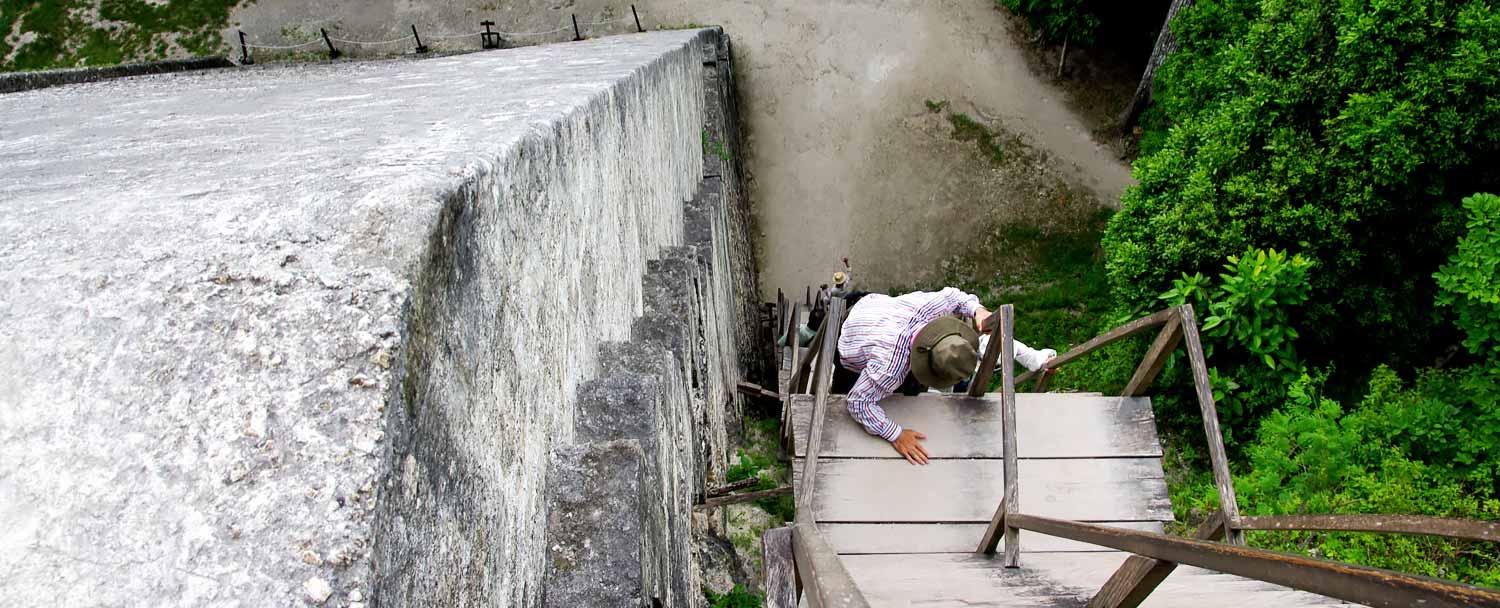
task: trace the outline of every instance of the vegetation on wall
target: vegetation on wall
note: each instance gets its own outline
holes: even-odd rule
[[[209,55],[225,52],[219,32],[228,25],[230,11],[238,4],[239,0],[168,0],[164,2],[148,2],[144,0],[96,0],[77,2],[60,2],[53,0],[0,0],[0,71],[32,70],[117,64],[122,62],[161,59],[184,55]]]

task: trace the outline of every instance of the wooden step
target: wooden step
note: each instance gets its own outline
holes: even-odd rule
[[[841,558],[872,608],[949,607],[1045,608],[1083,606],[1128,556],[1117,552],[1090,553],[1029,553],[1022,556],[1020,569],[1005,569],[1000,560],[961,554],[898,555],[849,555]],[[1177,568],[1143,604],[1144,608],[1234,608],[1348,606],[1338,600],[1237,577],[1184,566]]]
[[[828,523],[818,525],[835,551],[842,554],[869,554],[972,553],[986,529],[986,524],[909,523],[893,524],[841,524]],[[1029,532],[1021,535],[1021,551],[1026,552],[1095,552],[1112,550],[1094,545]],[[1161,533],[1163,529],[1161,522],[1098,522],[1104,525],[1157,533]]]
[[[1087,394],[1021,393],[1017,395],[1017,447],[1020,458],[1160,457],[1162,453],[1148,397],[1107,397]],[[893,396],[880,402],[892,421],[928,435],[924,446],[935,458],[997,458],[1002,456],[1000,401],[998,393],[979,398],[929,393],[913,397]],[[848,457],[889,457],[895,454],[887,441],[867,433],[848,413],[844,395],[830,396],[825,420],[823,456]],[[812,396],[796,396],[792,400],[796,456],[805,456],[808,427],[814,402]]]
[[[1003,462],[998,459],[945,459],[918,467],[900,459],[869,459],[821,458],[814,502],[818,522],[903,522],[988,523],[1003,493]],[[1032,459],[1019,461],[1019,493],[1022,512],[1043,516],[1083,521],[1171,521],[1173,515],[1159,458],[1108,458],[1104,459]],[[800,492],[801,459],[794,461],[794,487]]]

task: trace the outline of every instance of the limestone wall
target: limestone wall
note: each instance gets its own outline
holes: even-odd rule
[[[665,304],[647,292],[669,290],[648,272],[654,260],[694,262],[695,329],[657,357],[679,375],[636,380],[677,387],[649,419],[655,433],[605,441],[613,458],[639,454],[640,476],[664,498],[640,522],[642,598],[693,606],[692,580],[666,580],[692,559],[679,541],[688,503],[721,468],[729,430],[739,418],[732,382],[743,372],[753,289],[725,271],[751,264],[743,197],[705,177],[705,133],[732,123],[708,74],[724,44],[715,30],[658,33],[436,59],[248,69],[125,79],[0,96],[0,519],[0,605],[539,605],[547,566],[548,468],[554,465],[561,489],[570,453],[585,453],[613,428],[589,434],[574,405],[601,371],[601,349],[653,331],[642,323]],[[605,377],[628,373],[636,359],[615,355]]]

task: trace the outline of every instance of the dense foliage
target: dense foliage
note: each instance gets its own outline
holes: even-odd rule
[[[1030,26],[1050,39],[1059,40],[1068,39],[1084,44],[1092,42],[1101,22],[1100,17],[1089,0],[997,0],[998,3],[1016,14],[1026,17]]]
[[[1167,305],[1192,304],[1198,314],[1242,510],[1251,514],[1352,513],[1414,514],[1500,519],[1500,197],[1479,193],[1500,185],[1500,7],[1489,1],[1423,0],[1199,0],[1181,12],[1171,26],[1180,46],[1158,73],[1135,174],[1140,184],[1128,190],[1103,239],[1110,295],[1123,308],[1098,329]],[[1258,532],[1250,540],[1260,546],[1500,587],[1500,551],[1493,545],[1404,535]],[[1219,500],[1203,457],[1198,413],[1185,360],[1170,362],[1153,391],[1158,421],[1170,438],[1172,491],[1179,518],[1190,523],[1217,508]],[[1076,388],[1111,391],[1139,346],[1070,373],[1093,382]],[[1008,2],[1008,6],[1047,33],[1048,23],[1076,23],[1047,11],[1089,12],[1089,2]]]
[[[1500,254],[1500,196],[1479,194],[1464,200],[1464,206],[1470,213],[1466,234],[1458,243],[1457,250],[1435,276],[1442,291],[1437,302],[1456,309],[1458,316],[1457,323],[1467,336],[1464,343],[1474,354],[1492,363],[1500,363]]]
[[[1431,277],[1462,225],[1455,204],[1460,196],[1500,181],[1500,70],[1500,12],[1485,3],[1426,0],[1324,2],[1316,0],[1204,0],[1183,11],[1172,25],[1182,48],[1163,65],[1155,90],[1158,115],[1170,122],[1157,147],[1135,162],[1139,185],[1129,190],[1104,239],[1115,294],[1142,310],[1149,307],[1174,278],[1203,271],[1250,247],[1295,251],[1315,263],[1308,304],[1291,322],[1306,333],[1304,353],[1319,361],[1362,359],[1350,368],[1366,367],[1389,355],[1422,362],[1424,337],[1442,338],[1431,309],[1436,288]],[[1391,344],[1419,346],[1407,352],[1392,352]]]

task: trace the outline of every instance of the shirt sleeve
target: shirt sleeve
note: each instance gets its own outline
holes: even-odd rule
[[[937,293],[935,298],[923,307],[924,311],[931,311],[933,317],[956,313],[972,319],[981,307],[979,298],[956,288],[947,287]]]
[[[894,392],[905,378],[896,376],[888,363],[879,359],[870,361],[861,373],[854,386],[847,395],[847,407],[852,418],[863,426],[868,433],[879,436],[893,442],[898,438],[902,431],[902,427],[890,421],[878,401]]]

